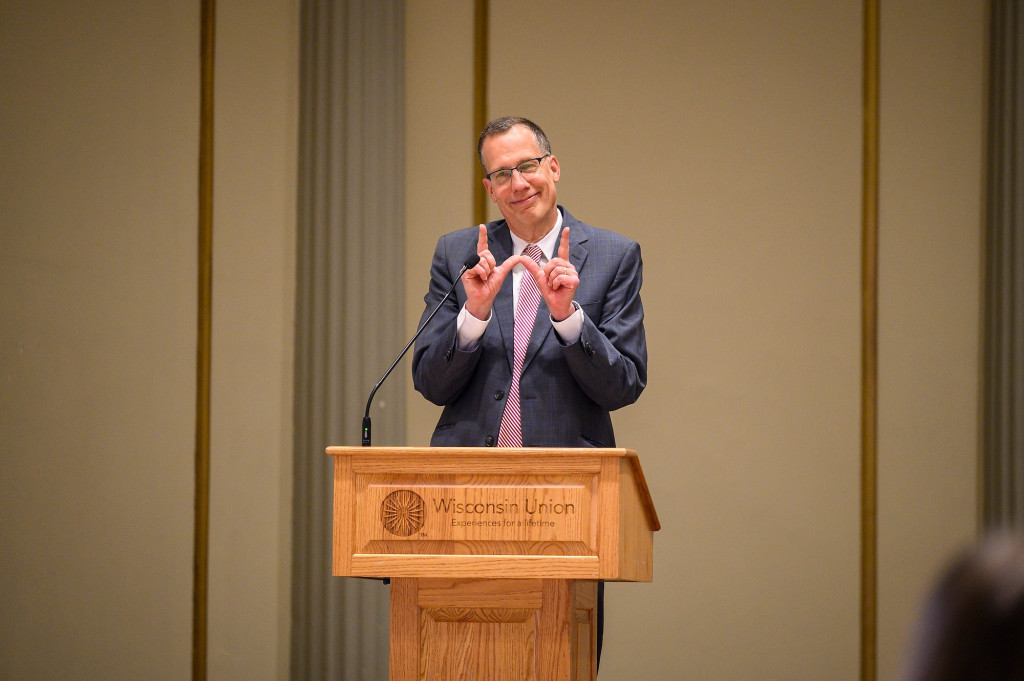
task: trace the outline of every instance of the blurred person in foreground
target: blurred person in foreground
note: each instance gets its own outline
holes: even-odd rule
[[[1024,681],[1024,535],[997,534],[984,539],[956,556],[943,572],[925,604],[918,623],[917,638],[913,647],[906,681]]]

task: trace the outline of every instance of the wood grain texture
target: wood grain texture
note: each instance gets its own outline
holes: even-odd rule
[[[596,630],[595,626],[597,582],[590,581],[538,579],[482,580],[400,578],[392,581],[392,616],[391,681],[479,681],[485,679],[508,681],[592,681],[595,677]]]
[[[329,447],[326,452],[335,458],[335,484],[334,575],[369,577],[450,577],[473,578],[506,577],[651,581],[653,573],[653,534],[660,526],[636,453],[625,449],[400,448]]]
[[[392,577],[390,673],[391,681],[591,681],[596,678],[596,626],[597,580],[650,581],[653,575],[653,532],[661,527],[635,452],[623,449],[331,448],[327,452],[335,458],[334,497],[334,574],[343,576]]]

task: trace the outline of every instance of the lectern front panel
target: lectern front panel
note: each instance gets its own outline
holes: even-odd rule
[[[580,579],[613,579],[648,580],[651,532],[638,501],[645,492],[635,481],[629,458],[602,450],[556,450],[392,449],[385,452],[332,447],[336,460],[335,487],[335,575],[372,577],[419,577],[452,576],[477,579],[510,576]],[[624,561],[625,549],[640,560]],[[619,528],[629,528],[633,536],[625,537]]]

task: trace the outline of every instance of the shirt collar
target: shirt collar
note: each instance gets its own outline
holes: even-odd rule
[[[557,215],[555,224],[549,232],[536,243],[541,250],[544,256],[544,262],[551,260],[553,258],[559,242],[563,220],[561,210],[556,210]],[[510,231],[513,244],[513,254],[522,254],[528,243]]]

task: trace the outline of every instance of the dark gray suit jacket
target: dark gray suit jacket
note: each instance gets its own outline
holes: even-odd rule
[[[566,346],[553,330],[546,305],[542,299],[520,379],[523,444],[528,447],[610,447],[616,445],[609,411],[634,403],[647,383],[647,355],[641,298],[642,263],[639,245],[624,236],[580,223],[561,207],[564,227],[570,227],[570,258],[581,279],[575,298],[586,316],[580,341]],[[491,321],[476,348],[469,353],[456,349],[456,317],[467,299],[461,282],[416,342],[412,368],[415,386],[429,401],[445,407],[431,439],[431,446],[486,446],[495,445],[512,376],[513,326],[512,276],[508,276],[494,302]],[[441,236],[434,254],[422,323],[451,286],[466,259],[477,252],[478,227],[472,227]],[[512,240],[505,220],[487,224],[489,247],[499,265],[512,254]]]

